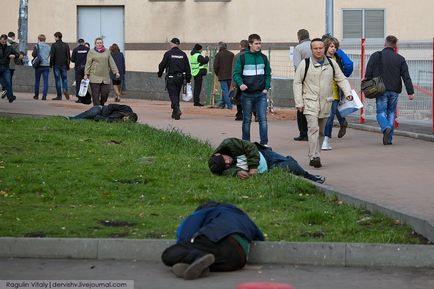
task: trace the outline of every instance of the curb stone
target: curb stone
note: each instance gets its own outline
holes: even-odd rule
[[[394,130],[394,135],[396,135],[413,138],[426,141],[434,142],[434,135],[425,134],[421,133],[416,133],[407,131],[399,130]],[[348,127],[351,128],[365,131],[372,132],[380,133],[379,128],[370,125],[362,124],[348,123]]]
[[[278,264],[336,266],[400,267],[423,268],[434,268],[434,246],[428,245],[373,244],[345,243],[312,243],[290,242],[254,242],[249,255],[249,263],[256,264]],[[0,242],[0,258],[39,258],[62,259],[87,259],[110,260],[135,260],[153,262],[161,262],[160,257],[165,248],[173,244],[175,240],[164,240],[148,239],[144,240],[132,239],[47,238],[23,238],[1,237]]]

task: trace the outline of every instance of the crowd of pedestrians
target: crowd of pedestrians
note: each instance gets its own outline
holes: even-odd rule
[[[31,54],[33,58],[30,63],[33,67],[35,72],[34,93],[33,99],[47,100],[50,67],[53,69],[54,79],[56,90],[56,96],[52,100],[70,99],[67,73],[70,69],[71,63],[74,63],[75,81],[75,94],[77,98],[76,102],[85,104],[102,105],[106,102],[111,88],[109,83],[112,83],[115,94],[115,102],[120,102],[125,90],[125,76],[126,70],[125,59],[117,44],[113,43],[109,50],[105,48],[102,38],[95,39],[95,45],[92,50],[89,43],[80,38],[77,42],[78,46],[73,49],[71,54],[69,45],[63,41],[63,36],[60,31],[53,34],[55,42],[51,45],[47,43],[47,37],[43,34],[38,34],[38,40]],[[1,98],[7,97],[11,104],[17,97],[13,94],[12,80],[15,70],[15,65],[22,65],[25,52],[18,52],[18,44],[15,40],[15,35],[12,31],[0,36],[0,83],[2,87],[0,94]],[[83,79],[90,79],[90,89],[85,96],[79,96],[80,84]],[[41,76],[43,80],[42,97],[39,97]]]

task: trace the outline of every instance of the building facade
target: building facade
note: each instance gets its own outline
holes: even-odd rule
[[[168,48],[167,41],[173,37],[180,37],[182,44],[182,48],[189,51],[196,42],[215,48],[217,41],[226,41],[232,50],[236,50],[238,42],[254,32],[261,35],[265,48],[270,47],[276,50],[282,50],[282,55],[286,57],[289,46],[297,44],[296,32],[301,28],[309,29],[312,37],[321,37],[325,32],[326,15],[326,0],[141,0],[29,0],[28,16],[29,20],[29,49],[32,49],[38,34],[46,34],[48,43],[54,41],[53,35],[57,30],[63,33],[65,42],[70,42],[73,49],[78,38],[83,38],[93,45],[93,39],[102,35],[107,47],[116,42],[125,53],[128,71],[155,71],[164,51]],[[432,15],[434,4],[433,0],[419,0],[416,6],[413,2],[404,0],[388,1],[366,0],[354,1],[334,0],[333,34],[344,43],[359,43],[362,36],[380,43],[388,34],[394,34],[402,41],[432,41],[434,22]],[[17,32],[19,0],[2,0],[2,11],[9,11],[3,14],[1,21],[2,33],[10,31]]]

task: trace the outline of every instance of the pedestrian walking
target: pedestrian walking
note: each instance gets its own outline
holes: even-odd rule
[[[0,36],[0,82],[5,92],[0,93],[3,95],[0,97],[4,98],[7,96],[9,103],[11,103],[17,98],[13,93],[11,82],[11,73],[9,67],[11,59],[19,58],[19,53],[11,46],[7,42],[8,37],[5,33]]]
[[[343,118],[339,112],[338,107],[341,99],[342,93],[335,81],[333,81],[332,88],[332,94],[333,100],[329,116],[326,124],[324,141],[323,141],[321,149],[324,150],[331,150],[332,148],[330,141],[332,137],[332,132],[333,124],[335,116],[337,117],[340,127],[338,134],[338,138],[342,138],[346,133],[346,128],[349,126],[345,118]],[[325,47],[326,55],[330,58],[336,61],[339,66],[339,69],[343,72],[346,77],[350,76],[353,70],[353,63],[345,53],[345,52],[339,49],[339,42],[337,38],[331,37],[324,38],[324,35],[322,39],[323,39]]]
[[[57,96],[52,100],[62,100],[62,92],[66,99],[69,100],[68,85],[67,76],[67,72],[70,68],[70,52],[69,45],[62,41],[63,36],[61,32],[57,32],[54,34],[55,42],[51,47],[50,56],[50,65],[53,69],[55,81]]]
[[[236,84],[232,76],[232,81],[231,88],[233,92],[232,92],[234,96],[233,97],[236,102],[237,111],[235,117],[235,121],[242,121],[243,117],[242,107],[241,102],[240,95],[241,97],[241,92],[239,88]],[[240,55],[249,49],[249,44],[248,40],[241,40],[239,44],[239,51],[234,57],[233,63],[232,66],[232,72],[234,69],[236,61]]]
[[[89,47],[85,46],[85,39],[78,39],[77,44],[79,45],[73,49],[71,57],[71,62],[75,63],[74,72],[75,70],[76,93],[77,100],[76,103],[84,103],[88,104],[87,99],[90,99],[90,94],[88,91],[85,97],[80,97],[79,94],[81,81],[84,79],[84,73],[87,57],[89,51]]]
[[[42,97],[41,99],[45,101],[47,99],[48,89],[48,80],[50,68],[50,52],[51,48],[49,44],[46,43],[46,37],[43,33],[38,36],[38,42],[35,46],[32,52],[32,57],[34,58],[39,57],[40,63],[38,67],[34,68],[35,70],[34,96],[32,97],[36,100],[40,99],[39,98],[39,94],[40,80],[42,75],[43,80],[43,84]]]
[[[268,133],[267,118],[266,114],[267,110],[267,95],[271,82],[271,69],[268,59],[261,51],[261,37],[257,34],[251,34],[248,39],[249,43],[249,50],[246,51],[237,58],[233,73],[233,79],[241,91],[241,99],[243,111],[242,138],[244,140],[250,141],[250,134],[251,116],[253,108],[255,108],[259,122],[260,143],[263,145],[268,145]]]
[[[309,151],[308,155],[310,160],[309,165],[318,168],[322,166],[320,156],[320,147],[324,139],[324,131],[327,119],[330,113],[332,101],[332,81],[334,80],[343,91],[348,100],[352,100],[351,92],[351,88],[349,83],[340,69],[336,61],[325,56],[325,51],[324,44],[320,38],[316,38],[311,41],[312,56],[300,63],[295,73],[293,90],[294,92],[295,103],[297,110],[305,115],[308,125],[308,133]]]
[[[414,100],[414,89],[405,58],[396,52],[398,40],[396,36],[390,35],[385,38],[385,47],[382,51],[378,51],[372,54],[368,62],[365,75],[365,79],[371,79],[375,77],[381,76],[383,80],[386,90],[383,95],[376,97],[376,116],[382,132],[383,134],[383,145],[390,145],[393,143],[394,123],[399,94],[402,92],[402,81],[404,82],[409,100]]]
[[[112,56],[114,60],[119,71],[120,77],[118,78],[111,72],[110,71],[110,75],[112,82],[114,91],[116,96],[115,98],[115,102],[120,102],[122,93],[121,88],[121,84],[123,79],[125,79],[126,68],[124,55],[120,50],[119,46],[115,43],[113,43],[110,47],[111,56]]]
[[[295,70],[296,71],[301,61],[307,58],[311,57],[312,54],[310,44],[311,42],[308,30],[304,29],[300,29],[297,33],[297,36],[299,43],[294,49],[293,58],[293,62]],[[296,141],[308,141],[308,130],[307,121],[305,115],[301,111],[297,110],[297,123],[299,131],[299,136],[293,138]]]
[[[158,74],[157,72],[158,77],[162,77],[164,71],[166,71],[166,85],[171,103],[172,113],[171,117],[176,120],[179,120],[182,113],[180,109],[180,94],[183,84],[191,82],[191,75],[190,66],[186,53],[179,49],[180,41],[178,38],[172,38],[170,42],[171,49],[167,51],[164,55],[162,60],[159,65]]]
[[[207,54],[207,51],[203,50],[203,46],[199,44],[195,44],[195,45],[191,52],[190,64],[191,68],[191,73],[194,79],[193,98],[194,106],[204,106],[200,102],[200,96],[202,88],[203,77],[207,75],[209,67],[208,62],[209,64],[209,58]]]
[[[110,71],[118,78],[120,77],[118,69],[109,51],[104,47],[104,43],[102,38],[99,37],[95,39],[95,47],[88,52],[86,64],[85,68],[85,72],[84,79],[89,79],[92,97],[92,101],[94,106],[100,105],[104,105],[107,101],[110,90]]]
[[[217,76],[220,83],[222,94],[222,98],[219,107],[223,109],[226,108],[231,110],[233,105],[230,97],[230,91],[232,79],[232,71],[234,58],[234,54],[231,51],[227,50],[227,44],[223,42],[218,43],[219,48],[219,52],[215,55],[214,66],[213,64],[214,71]]]

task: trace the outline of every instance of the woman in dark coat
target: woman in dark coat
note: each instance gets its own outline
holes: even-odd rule
[[[122,52],[120,52],[119,46],[115,43],[113,43],[110,47],[110,51],[113,58],[119,71],[120,77],[121,78],[116,78],[115,75],[111,74],[111,77],[115,94],[116,95],[115,102],[120,102],[121,92],[121,80],[124,79],[125,73],[125,60],[124,56]]]

